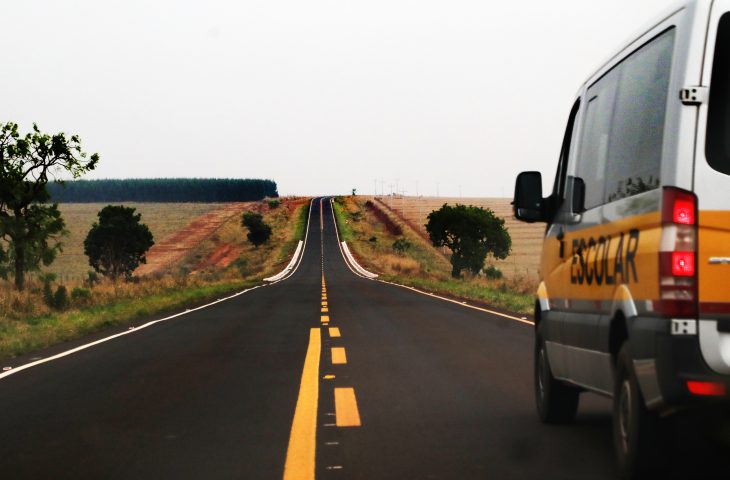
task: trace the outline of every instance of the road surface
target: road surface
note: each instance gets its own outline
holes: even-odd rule
[[[268,479],[307,478],[310,467],[318,479],[595,479],[614,478],[609,400],[584,394],[576,424],[563,427],[542,426],[535,415],[532,386],[532,327],[519,322],[356,276],[346,265],[338,245],[331,208],[325,203],[314,202],[303,260],[294,274],[288,279],[0,379],[0,479],[76,478],[145,479]]]

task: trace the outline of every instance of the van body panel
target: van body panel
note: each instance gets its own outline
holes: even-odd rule
[[[657,336],[670,336],[670,319],[661,316],[658,310],[660,298],[660,253],[663,249],[662,187],[669,186],[689,191],[695,190],[695,139],[698,122],[697,108],[683,105],[679,97],[680,90],[689,85],[701,85],[708,19],[712,2],[707,0],[684,3],[670,10],[624,47],[586,81],[578,93],[582,105],[575,123],[565,175],[584,179],[587,193],[586,210],[580,214],[571,213],[572,191],[563,192],[565,200],[546,229],[541,267],[542,287],[540,306],[549,324],[548,355],[553,373],[557,378],[609,396],[613,390],[613,366],[611,330],[616,318],[624,318],[636,365],[641,366],[641,386],[646,389],[646,400],[655,409],[662,401],[658,369],[676,367],[674,360],[658,359]],[[647,118],[647,123],[622,123],[621,118]],[[650,155],[645,162],[635,162],[645,151]],[[585,168],[584,157],[598,163]],[[674,383],[663,382],[676,391],[682,390]],[[608,108],[612,117],[601,117]],[[697,342],[694,352],[701,350]]]
[[[708,128],[718,127],[717,116],[710,125],[710,110],[713,106],[713,98],[725,98],[730,87],[722,76],[713,79],[716,57],[721,47],[727,52],[730,0],[714,0],[708,22],[702,78],[702,85],[709,86],[709,102],[702,103],[697,109],[697,142],[694,178],[694,190],[698,198],[698,250],[697,259],[699,312],[698,337],[703,358],[712,370],[720,374],[730,374],[730,331],[726,322],[730,321],[730,237],[730,173],[717,168],[709,157]],[[722,43],[717,43],[720,36]],[[721,28],[726,30],[721,34]]]

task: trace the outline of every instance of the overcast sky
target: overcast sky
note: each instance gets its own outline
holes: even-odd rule
[[[637,30],[666,8],[667,0],[560,1],[528,0],[519,2],[402,0],[180,1],[21,0],[3,2],[0,38],[4,46],[0,90],[0,121],[17,121],[27,130],[35,120],[44,131],[79,133],[87,150],[99,152],[103,160],[90,178],[164,177],[253,177],[275,179],[281,194],[322,194],[348,192],[372,193],[396,184],[408,194],[463,196],[511,196],[515,175],[522,170],[543,170],[546,185],[552,177],[567,116],[575,93],[585,78]]]

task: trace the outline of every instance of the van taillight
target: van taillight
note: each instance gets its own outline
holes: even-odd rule
[[[660,300],[658,304],[658,310],[662,315],[674,317],[696,317],[698,312],[697,299],[697,272],[696,263],[697,225],[697,200],[694,194],[677,188],[665,187],[663,191],[662,222],[662,233],[660,253]]]

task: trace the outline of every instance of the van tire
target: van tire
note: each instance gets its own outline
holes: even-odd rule
[[[646,408],[633,367],[632,355],[628,342],[624,342],[618,355],[616,365],[616,374],[614,386],[613,409],[613,430],[614,444],[620,477],[627,480],[642,478],[653,478],[652,474],[657,474],[661,463],[659,455],[662,449],[663,437],[660,432],[660,420],[658,416]]]
[[[577,413],[580,392],[578,388],[568,385],[554,378],[551,371],[544,341],[540,334],[536,331],[535,344],[534,369],[534,386],[537,410],[540,420],[547,424],[566,424],[573,421]]]

